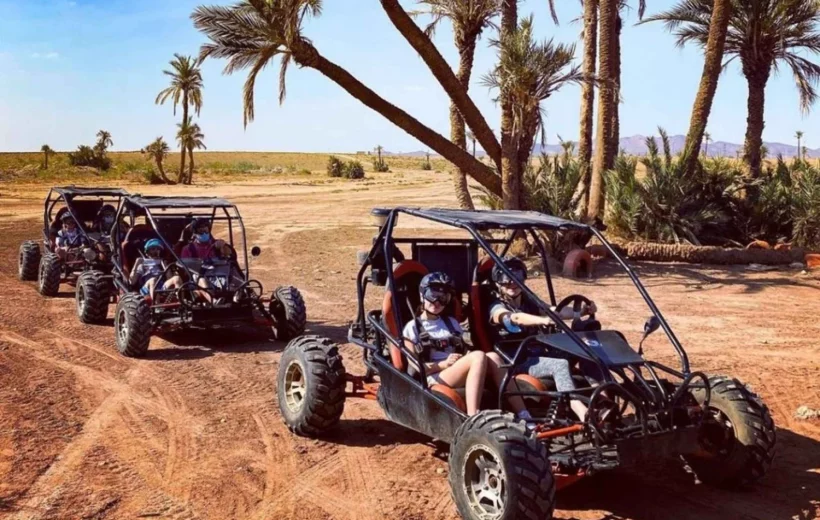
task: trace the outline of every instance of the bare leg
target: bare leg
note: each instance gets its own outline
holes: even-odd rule
[[[440,380],[449,386],[456,388],[464,385],[466,392],[466,397],[467,411],[468,415],[473,415],[478,412],[483,388],[487,364],[485,354],[480,351],[473,351],[460,358],[457,362],[439,373]]]
[[[501,393],[501,385],[506,372],[506,369],[501,368],[503,361],[497,353],[493,352],[485,355],[488,361],[488,366],[490,374],[496,386]],[[510,396],[508,399],[508,403],[515,414],[527,409],[521,396]]]

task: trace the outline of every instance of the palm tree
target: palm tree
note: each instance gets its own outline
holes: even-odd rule
[[[510,148],[515,151],[511,159],[513,172],[524,172],[527,168],[536,138],[540,135],[541,141],[545,140],[544,113],[540,104],[567,83],[581,83],[584,77],[579,66],[573,64],[575,45],[554,44],[552,40],[537,43],[533,37],[533,18],[529,17],[522,20],[518,29],[492,42],[493,46],[498,48],[499,60],[494,70],[483,78],[483,83],[490,88],[497,89],[504,100],[511,108],[509,127]],[[521,208],[524,194],[514,193],[511,199]],[[507,199],[503,199],[505,209],[513,209]],[[514,181],[520,186],[520,177]],[[503,160],[508,160],[505,154]]]
[[[45,144],[41,147],[41,151],[43,152],[44,156],[44,169],[48,170],[49,160],[49,154],[53,153],[53,151],[50,147],[49,145]]]
[[[427,35],[413,21],[411,16],[403,9],[398,0],[380,0],[383,9],[396,28],[419,55],[426,64],[456,106],[467,125],[475,132],[477,139],[482,146],[499,166],[500,146],[486,121],[451,68]],[[484,0],[477,2],[473,0],[453,0],[439,3],[452,3],[452,7],[461,8],[458,4],[464,4],[471,1],[474,5],[490,4]],[[294,0],[278,0],[290,2]]]
[[[183,154],[187,153],[189,160],[187,176],[183,171],[178,178],[179,183],[191,184],[192,180],[194,164],[193,149],[206,149],[203,141],[204,137],[198,124],[193,123],[190,116],[188,120],[177,125],[178,128],[177,139]]]
[[[424,12],[433,16],[432,22],[425,28],[425,34],[429,37],[433,36],[436,27],[444,18],[452,21],[455,44],[459,57],[459,65],[456,76],[464,91],[468,92],[477,41],[486,28],[497,28],[493,20],[498,15],[498,0],[419,0],[428,9]],[[464,119],[455,102],[451,102],[450,109],[451,141],[465,150],[467,138]],[[474,205],[468,189],[465,172],[457,168],[453,172],[454,187],[460,207],[464,209],[474,209]],[[473,133],[473,148],[475,148],[475,137]]]
[[[246,122],[252,121],[254,114],[254,88],[256,79],[261,70],[276,57],[282,57],[279,79],[280,102],[284,100],[286,71],[291,60],[300,66],[313,68],[341,87],[358,100],[381,115],[460,168],[493,193],[501,194],[501,179],[493,170],[450,141],[420,122],[414,117],[382,98],[340,66],[326,59],[303,34],[303,20],[321,13],[321,0],[240,0],[232,6],[201,6],[195,9],[192,15],[195,27],[212,41],[201,47],[200,58],[215,57],[229,60],[223,72],[228,74],[245,69],[250,69],[244,88],[244,114]]]
[[[501,112],[500,130],[501,134],[501,165],[502,187],[502,203],[504,209],[518,209],[520,204],[520,194],[521,174],[517,164],[517,149],[513,134],[514,119],[511,95],[507,88],[499,89],[499,97]],[[500,12],[501,20],[500,41],[513,39],[518,26],[518,15],[517,8],[518,0],[501,0]]]
[[[599,7],[599,64],[598,75],[601,81],[598,94],[598,122],[596,134],[596,148],[595,159],[590,186],[590,192],[587,218],[591,220],[602,216],[604,205],[603,173],[614,166],[614,161],[617,150],[613,145],[612,139],[613,135],[612,127],[615,121],[616,87],[615,73],[616,67],[613,43],[617,28],[618,8],[620,4],[619,0],[600,0]]]
[[[580,125],[580,134],[578,146],[579,158],[582,170],[578,188],[573,198],[579,201],[579,214],[585,214],[588,201],[588,191],[591,170],[595,85],[594,80],[596,72],[598,15],[598,0],[583,0],[583,22],[584,26],[583,35],[584,54],[583,59],[583,67],[584,81],[582,85]]]
[[[169,62],[172,70],[166,70],[162,72],[171,78],[171,83],[156,96],[155,104],[164,104],[167,100],[172,99],[174,115],[178,104],[182,106],[183,123],[188,121],[188,110],[191,105],[199,116],[202,105],[202,97],[203,81],[200,68],[201,60],[175,53],[174,59]],[[186,155],[184,148],[181,153],[179,178],[184,177]]]
[[[170,182],[165,173],[163,165],[164,160],[170,152],[170,148],[167,142],[166,143],[162,136],[158,137],[148,145],[141,150],[141,153],[154,160],[163,182],[168,183]]]
[[[724,53],[740,60],[742,72],[748,83],[747,123],[744,157],[752,177],[760,176],[762,137],[764,126],[765,88],[772,72],[776,72],[781,64],[791,69],[800,97],[800,107],[804,113],[809,111],[817,97],[815,86],[820,78],[820,66],[801,55],[801,51],[820,55],[820,33],[817,26],[820,21],[820,3],[803,0],[731,0],[732,8]],[[707,45],[714,0],[682,0],[677,6],[652,18],[663,21],[676,36],[679,45],[693,42],[702,46]]]
[[[801,161],[803,160],[801,152],[801,140],[805,133],[801,131],[797,131],[795,135],[797,139],[797,161]]]
[[[113,142],[112,138],[111,133],[105,130],[99,130],[96,135],[97,141],[94,148],[99,155],[103,156],[109,147],[113,146]]]
[[[712,139],[710,134],[708,132],[704,131],[703,136],[703,141],[705,145],[704,155],[708,157],[708,146]],[[685,173],[688,174],[688,172]]]
[[[471,130],[467,130],[466,133],[466,139],[471,141],[472,145],[472,156],[475,157],[476,155],[476,140],[475,136]]]

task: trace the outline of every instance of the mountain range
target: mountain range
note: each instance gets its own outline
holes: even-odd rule
[[[733,158],[742,153],[743,145],[721,141],[714,141],[702,147],[711,158],[720,156]],[[646,137],[641,135],[620,138],[619,148],[629,155],[643,155],[647,154]],[[772,142],[764,142],[768,158],[775,158],[781,153],[785,159],[797,157],[797,145]],[[682,152],[685,142],[685,135],[669,136],[671,152],[675,154]],[[534,148],[534,153],[542,153],[552,154],[561,153],[563,150],[560,144],[548,144],[544,146],[538,145]],[[412,152],[400,153],[382,152],[387,155],[415,157],[425,157],[426,151],[414,151]],[[805,157],[809,159],[820,158],[820,148],[816,149],[807,149]],[[660,137],[655,136],[655,140],[660,150],[662,146]],[[485,155],[483,151],[478,150],[476,155],[480,157]]]

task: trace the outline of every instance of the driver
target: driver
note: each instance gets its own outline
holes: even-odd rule
[[[490,324],[499,339],[523,339],[537,333],[536,327],[554,325],[553,319],[541,315],[538,307],[528,299],[524,298],[521,287],[497,266],[493,266],[492,279],[495,285],[494,300],[489,307]],[[530,356],[518,368],[535,378],[553,377],[558,392],[570,392],[576,389],[571,375],[569,362],[565,359],[556,357],[536,357]],[[503,259],[504,264],[513,274],[520,284],[524,284],[527,277],[527,268],[520,259],[508,256]],[[571,407],[578,417],[583,420],[587,413],[586,404],[572,399]],[[563,319],[572,319],[574,314],[571,308],[564,308],[558,315]],[[584,304],[581,309],[582,314],[594,314],[596,310],[595,304],[588,305]],[[506,352],[511,358],[516,352]]]
[[[61,216],[62,228],[57,234],[55,251],[60,258],[65,260],[68,254],[69,250],[80,247],[87,244],[86,239],[80,231],[77,222],[70,213],[66,212]]]
[[[130,282],[132,286],[136,285],[140,286],[140,293],[149,296],[153,300],[154,296],[154,292],[159,279],[169,265],[162,258],[164,251],[163,243],[158,239],[154,238],[147,241],[144,247],[145,257],[141,257],[136,260],[130,276]],[[182,284],[182,280],[180,276],[176,275],[167,279],[163,284],[162,289],[166,290],[179,288]]]
[[[193,239],[183,248],[181,257],[184,259],[198,259],[205,260],[214,256],[217,254],[215,241],[211,234],[211,228],[210,221],[205,218],[197,218],[191,223],[190,228],[193,232]]]

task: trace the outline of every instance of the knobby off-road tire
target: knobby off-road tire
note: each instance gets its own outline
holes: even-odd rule
[[[306,306],[303,298],[298,289],[292,286],[280,286],[275,289],[273,293],[270,305],[270,312],[274,319],[273,331],[277,339],[281,341],[288,341],[300,335],[305,331],[306,323]]]
[[[148,349],[152,332],[151,310],[146,297],[138,293],[128,293],[121,297],[116,308],[115,323],[116,347],[121,354],[128,357],[143,357]]]
[[[104,272],[96,271],[85,271],[78,277],[75,294],[75,299],[78,318],[84,323],[89,324],[98,324],[104,322],[107,316],[110,297],[111,285],[109,280],[105,278]]]
[[[759,397],[738,380],[722,376],[710,377],[711,396],[708,411],[715,416],[722,427],[706,425],[701,435],[701,446],[714,455],[709,457],[687,456],[686,461],[701,482],[724,488],[736,488],[752,484],[764,476],[771,465],[775,453],[776,433],[774,422],[767,407]],[[692,393],[699,403],[703,403],[706,393],[702,390],[696,390]]]
[[[41,259],[41,254],[39,244],[35,241],[24,241],[19,248],[18,267],[18,275],[20,280],[25,281],[33,281],[38,279],[38,270]]]
[[[338,423],[344,409],[346,380],[345,370],[337,344],[328,339],[317,336],[302,336],[290,342],[281,357],[277,380],[277,395],[280,412],[285,423],[291,431],[302,436],[313,437],[320,436]]]
[[[56,253],[46,253],[41,259],[39,266],[38,277],[38,290],[41,295],[51,297],[58,295],[61,279],[62,262]]]
[[[524,424],[515,420],[513,415],[496,410],[485,410],[469,418],[457,431],[449,456],[449,480],[452,496],[460,514],[464,519],[475,520],[490,518],[502,520],[525,519],[552,519],[556,487],[546,447],[527,432]]]

